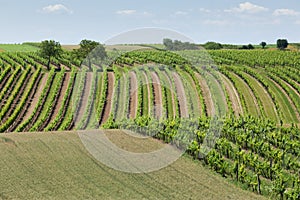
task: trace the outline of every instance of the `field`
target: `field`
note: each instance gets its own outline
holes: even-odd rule
[[[2,134],[0,140],[0,150],[1,160],[0,199],[7,199],[83,199],[171,199],[263,199],[263,198],[249,192],[236,188],[231,184],[227,182],[217,175],[212,173],[201,165],[200,163],[184,156],[171,165],[159,171],[146,174],[131,174],[116,171],[107,167],[93,158],[85,149],[76,133],[72,132],[50,132],[48,133],[22,133]],[[131,143],[131,140],[125,140],[123,144],[128,147],[136,146],[135,151],[146,149]],[[108,134],[120,134],[114,131]],[[114,141],[114,135],[110,138]]]
[[[141,51],[132,51],[121,55],[108,66],[101,66],[95,62],[90,70],[78,60],[74,59],[68,51],[59,59],[53,59],[50,72],[46,67],[47,61],[35,52],[0,52],[0,129],[2,141],[1,146],[1,162],[12,163],[13,167],[2,168],[4,180],[11,180],[9,184],[1,184],[2,197],[23,197],[38,198],[42,195],[58,198],[68,195],[72,199],[81,194],[87,197],[120,198],[147,199],[157,195],[161,198],[188,198],[197,199],[205,197],[213,199],[223,198],[234,199],[256,198],[255,193],[274,199],[279,198],[295,199],[300,190],[300,180],[298,174],[300,166],[300,131],[297,127],[300,123],[300,53],[295,51],[230,50],[202,51],[186,51],[172,52],[153,50],[146,47]],[[180,148],[186,147],[186,153],[193,157],[196,161],[186,156],[161,171],[140,175],[125,174],[108,169],[88,155],[74,133],[65,131],[100,129],[127,129],[150,135],[162,142],[175,144]],[[144,143],[130,139],[134,144],[128,145],[126,137],[119,135],[118,131],[107,133],[122,148],[135,152],[131,145],[146,148]],[[23,176],[27,176],[22,187],[10,192],[9,185],[13,185]],[[66,182],[74,193],[65,193],[61,188],[67,187]],[[252,192],[253,196],[239,189],[240,186]],[[222,176],[238,186],[233,186],[220,177]],[[154,139],[148,148],[157,147]],[[206,147],[212,148],[209,152],[203,152]],[[86,183],[86,189],[80,186],[81,182]],[[21,167],[34,164],[34,168]],[[43,173],[44,169],[50,170],[47,174]],[[212,130],[208,129],[213,125],[217,125]],[[6,171],[13,168],[14,173]],[[181,133],[193,133],[188,136]],[[124,192],[127,196],[119,196]],[[209,182],[207,189],[205,181]],[[223,188],[217,192],[218,187]]]
[[[9,52],[33,52],[39,50],[39,48],[26,44],[0,44],[0,52],[4,52],[2,51]]]

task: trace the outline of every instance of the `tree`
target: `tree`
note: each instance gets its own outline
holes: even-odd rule
[[[288,43],[287,39],[278,39],[277,42],[277,48],[281,50],[283,50],[287,48],[289,43]]]
[[[171,39],[165,38],[164,40],[163,38],[163,43],[165,46],[167,50],[173,50],[173,41]]]
[[[204,44],[204,48],[210,50],[216,50],[224,48],[223,47],[220,43],[212,42],[208,42]]]
[[[250,50],[254,49],[254,46],[252,44],[248,44],[248,49]]]
[[[187,50],[193,50],[198,49],[197,45],[192,43],[186,42],[184,42],[177,40],[172,41],[172,40],[168,38],[164,38],[163,41],[164,46],[165,44],[166,50],[172,51]]]
[[[262,46],[263,50],[267,44],[266,42],[261,42],[260,45]]]
[[[80,43],[80,48],[78,49],[73,50],[75,57],[81,60],[81,65],[85,58],[86,59],[88,67],[91,72],[92,69],[92,59],[98,59],[102,60],[106,58],[107,56],[104,46],[99,43],[95,41],[83,39]]]
[[[60,58],[63,51],[62,50],[60,43],[53,40],[44,40],[46,41],[42,41],[40,47],[41,48],[40,52],[41,56],[48,60],[47,67],[48,70],[50,70],[51,59],[54,58]]]

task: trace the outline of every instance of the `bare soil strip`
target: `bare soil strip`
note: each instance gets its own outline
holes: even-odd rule
[[[70,67],[69,67],[65,65],[61,64],[61,67],[66,69],[66,71],[71,71]]]
[[[28,99],[21,112],[20,112],[18,116],[11,125],[6,131],[7,132],[11,132],[16,129],[21,122],[22,122],[23,118],[31,104],[31,100],[37,92],[39,90],[37,90],[43,76],[43,75],[44,74],[40,73],[38,78],[35,83],[28,97]]]
[[[11,72],[9,72],[4,78],[4,80],[3,78],[0,84],[0,88],[4,88],[4,87],[6,83],[10,77],[11,76]]]
[[[114,83],[115,79],[114,74],[113,72],[108,72],[108,86],[106,102],[105,103],[103,115],[100,124],[101,124],[105,123],[108,119],[111,113],[113,100],[114,94]]]
[[[180,116],[185,118],[190,116],[189,115],[187,104],[187,101],[185,92],[183,84],[181,79],[179,75],[175,72],[172,73],[175,83],[176,90],[177,92],[178,98],[180,109]]]
[[[163,113],[162,114],[163,110],[162,93],[161,84],[159,78],[155,72],[151,72],[152,82],[153,80],[154,96],[155,113],[155,117],[159,119],[160,118],[162,117]]]
[[[226,90],[227,90],[229,96],[230,102],[231,100],[233,110],[236,116],[241,115],[239,114],[243,115],[243,111],[242,107],[238,93],[235,88],[231,82],[227,77],[220,73],[219,74],[220,76],[223,80],[224,85]]]
[[[28,108],[26,113],[23,119],[23,121],[26,121],[31,115],[36,105],[37,104],[42,92],[44,87],[45,87],[48,77],[48,73],[44,73],[44,74],[37,89],[37,91],[31,100],[28,100],[31,102],[29,108]]]
[[[62,83],[62,87],[60,92],[59,95],[57,102],[57,105],[56,103],[55,108],[51,117],[50,122],[55,118],[59,111],[61,107],[61,104],[65,95],[66,95],[66,90],[67,90],[70,79],[70,73],[65,73],[64,79]]]
[[[213,116],[215,112],[215,107],[214,109],[213,101],[209,87],[206,82],[206,81],[200,74],[196,73],[195,73],[197,78],[199,81],[200,87],[202,88],[203,96],[207,111],[206,109],[206,111],[208,115],[209,116]]]
[[[137,94],[138,86],[136,74],[133,72],[131,72],[129,73],[130,77],[130,97],[129,114],[129,118],[135,118],[137,113],[138,98]]]
[[[3,98],[0,102],[0,109],[2,109],[4,105],[5,105],[7,100],[17,84],[17,81],[18,83],[20,76],[21,78],[21,72],[19,72],[14,79],[9,87],[8,91],[4,94]]]
[[[19,89],[18,93],[14,99],[6,113],[2,119],[3,122],[5,122],[12,114],[19,103],[21,99],[23,94],[24,94],[26,88],[32,74],[28,74],[24,81],[22,85]]]

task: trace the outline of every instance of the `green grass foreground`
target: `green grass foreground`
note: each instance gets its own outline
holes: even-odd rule
[[[89,154],[82,144],[78,136],[75,132],[49,132],[47,133],[18,133],[2,134],[0,137],[0,199],[244,199],[263,199],[263,197],[241,189],[228,182],[218,175],[205,168],[197,161],[193,161],[190,157],[184,156],[171,165],[159,171],[146,174],[133,174],[116,171],[107,167],[96,160]],[[142,143],[122,134],[118,131],[108,131],[110,140],[123,141],[115,144],[121,145],[126,149],[136,151],[141,147],[147,148],[146,142],[139,146],[132,148],[132,145],[137,145]],[[155,147],[154,143],[159,141],[152,139],[149,143],[149,149]],[[130,148],[126,148],[127,144]]]

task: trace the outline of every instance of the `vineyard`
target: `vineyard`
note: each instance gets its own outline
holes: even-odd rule
[[[34,52],[0,52],[0,133],[82,130],[91,129],[129,129],[147,134],[155,132],[154,137],[169,143],[181,136],[178,130],[193,132],[193,137],[186,139],[188,143],[187,151],[193,158],[198,159],[214,171],[238,183],[243,187],[256,193],[276,199],[300,199],[300,131],[297,127],[300,123],[300,53],[291,51],[231,50],[219,50],[206,53],[196,50],[172,52],[152,50],[126,52],[105,67],[94,64],[91,71],[67,52],[58,60],[54,59],[51,64],[51,70],[47,71],[47,61]],[[201,147],[206,142],[209,128],[215,116],[222,122],[222,131],[206,156],[202,155]]]

